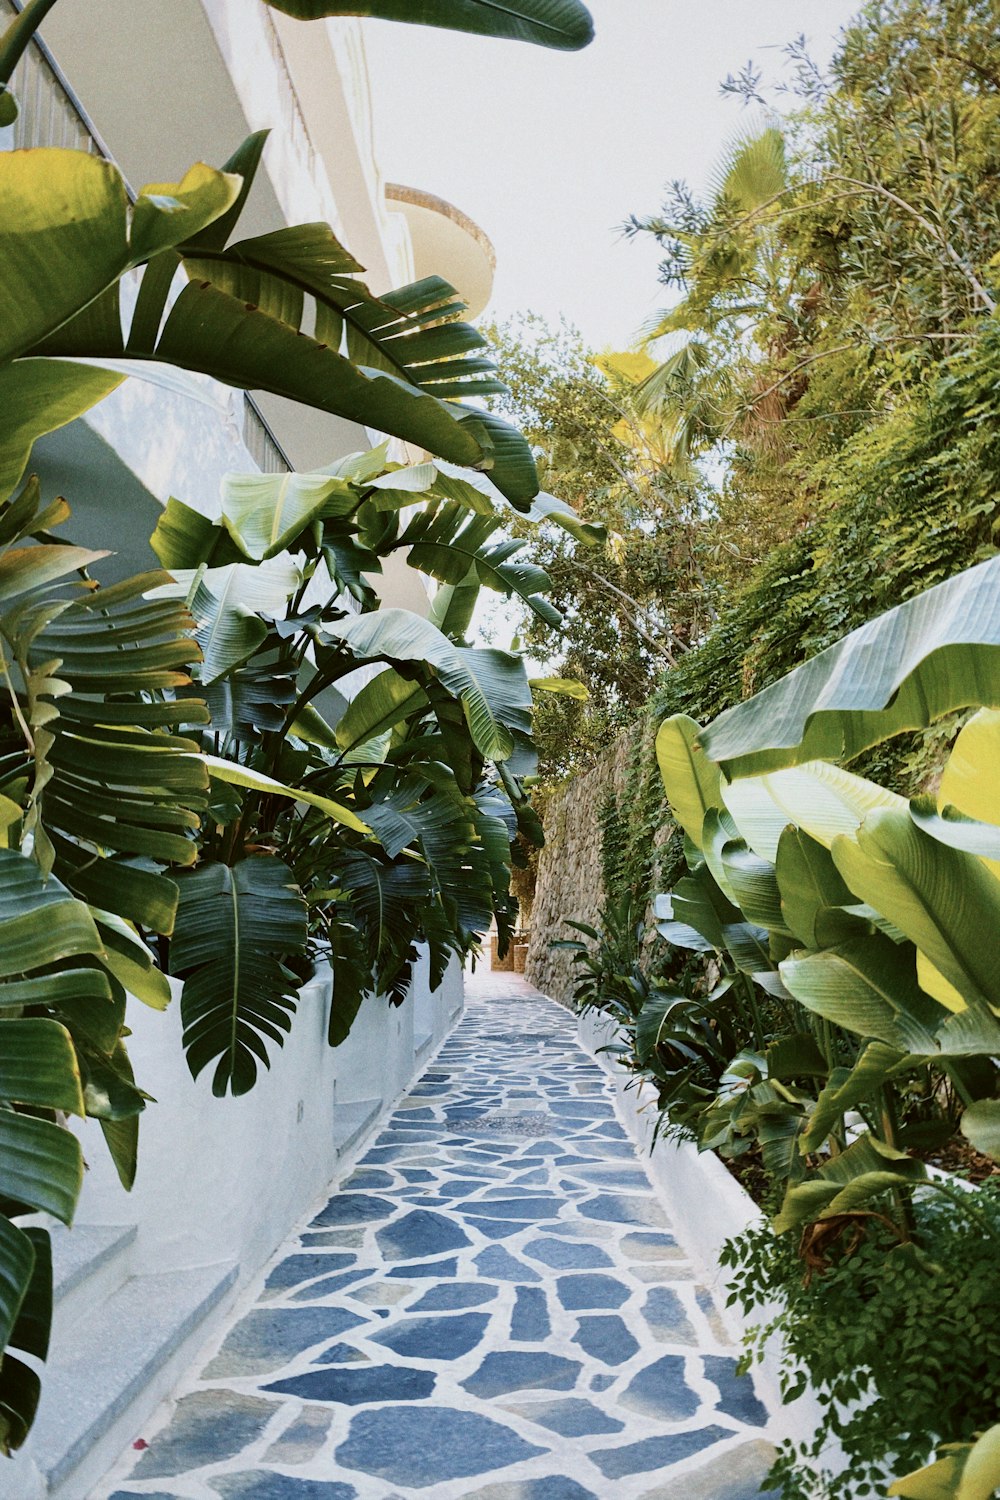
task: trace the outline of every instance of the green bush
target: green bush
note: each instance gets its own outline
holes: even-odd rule
[[[789,1402],[811,1384],[824,1408],[824,1418],[812,1441],[797,1446],[785,1441],[766,1485],[787,1500],[806,1500],[815,1493],[816,1469],[821,1469],[830,1500],[882,1495],[893,1473],[920,1466],[938,1441],[967,1440],[994,1421],[1000,1404],[1000,1321],[997,1317],[996,1274],[1000,1237],[1000,1178],[981,1185],[968,1208],[951,1198],[917,1199],[914,1214],[922,1248],[902,1243],[877,1214],[847,1215],[801,1247],[789,1236],[776,1235],[767,1224],[752,1228],[726,1245],[720,1259],[733,1271],[731,1299],[751,1318],[764,1302],[777,1303],[779,1309],[750,1330],[745,1364],[760,1359],[766,1340],[777,1331],[783,1339],[783,1396]],[[841,1473],[830,1472],[828,1447],[839,1442],[848,1461]]]

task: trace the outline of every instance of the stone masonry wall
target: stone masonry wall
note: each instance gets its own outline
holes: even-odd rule
[[[571,998],[572,955],[565,950],[552,950],[548,945],[554,939],[573,938],[574,932],[562,924],[567,917],[595,925],[605,896],[602,889],[600,809],[610,790],[623,801],[633,749],[633,740],[628,733],[612,744],[592,770],[575,778],[549,801],[544,821],[546,843],[541,852],[531,920],[531,934],[525,977],[544,993],[565,1003]]]

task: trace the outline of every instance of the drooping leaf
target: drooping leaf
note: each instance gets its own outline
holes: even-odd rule
[[[359,502],[356,493],[345,481],[322,474],[282,474],[227,475],[223,483],[222,514],[225,528],[245,555],[256,562],[272,558],[291,547],[315,518],[330,512],[331,502],[339,509],[350,509]]]
[[[701,736],[705,752],[732,776],[751,775],[816,759],[845,760],[901,730],[921,728],[947,712],[972,704],[1000,707],[1000,687],[993,692],[989,684],[1000,682],[1000,558],[992,558],[920,594],[856,630],[759,694],[720,715]]]
[[[25,472],[34,443],[40,437],[76,419],[113,391],[121,383],[122,377],[101,369],[56,360],[24,359],[0,368],[0,407],[4,414],[3,436],[0,440],[0,498],[4,498],[13,491]]]
[[[91,310],[89,330],[110,330],[112,348],[74,349],[75,353],[121,352],[121,333],[112,320],[118,306],[116,294],[97,303],[128,269],[202,228],[234,201],[239,181],[199,164],[179,184],[156,184],[136,200],[130,229],[125,186],[118,168],[98,155],[59,148],[37,148],[30,151],[6,152],[0,158],[0,221],[9,227],[0,237],[4,275],[0,298],[0,363],[32,350],[77,316]]]
[[[722,892],[706,865],[702,864],[688,876],[682,878],[667,898],[658,896],[656,910],[659,931],[666,940],[683,947],[696,947],[704,951],[725,951],[723,927],[739,922],[740,912]],[[691,941],[691,933],[701,942]],[[669,907],[660,903],[669,902]]]
[[[723,808],[719,770],[705,755],[699,744],[700,728],[694,720],[682,715],[676,715],[660,724],[656,739],[656,755],[666,794],[674,816],[692,842],[700,848],[705,817],[709,810]]]
[[[384,609],[373,614],[359,616],[328,626],[328,634],[343,641],[359,659],[382,659],[392,662],[426,662],[447,693],[460,700],[475,744],[483,755],[496,761],[508,758],[514,750],[513,729],[530,727],[531,696],[522,659],[497,650],[455,647],[431,622],[403,609]],[[370,726],[366,738],[373,732]]]
[[[180,878],[180,920],[171,947],[171,966],[185,981],[182,997],[184,1044],[191,1073],[196,1077],[210,1062],[216,1062],[212,1091],[217,1095],[247,1093],[256,1081],[259,1062],[269,1067],[266,1039],[281,1045],[294,1013],[296,981],[281,961],[302,954],[306,939],[305,903],[289,869],[277,858],[253,855],[232,867],[210,863]]]
[[[559,696],[564,696],[580,702],[585,702],[589,700],[589,691],[583,683],[575,679],[558,677],[549,677],[539,678],[529,678],[529,685],[533,692],[544,692]]]
[[[268,0],[276,8],[302,20],[331,15],[360,15],[471,32],[475,34],[525,41],[560,49],[575,50],[584,46],[593,38],[593,25],[587,9],[577,0],[518,0],[499,6],[488,0],[420,0],[414,4],[401,0],[306,0]]]
[[[480,583],[509,597],[516,595],[547,625],[559,627],[563,617],[543,596],[550,586],[549,576],[542,569],[532,564],[512,560],[525,544],[523,540],[490,540],[500,524],[498,515],[470,515],[460,504],[450,503],[435,509],[425,509],[412,518],[395,546],[408,548],[407,560],[410,565],[446,584],[458,586],[474,572]]]
[[[739,839],[724,844],[721,857],[728,885],[747,920],[769,931],[791,936],[783,915],[781,894],[774,865],[757,855]]]
[[[7,1352],[0,1367],[0,1450],[8,1456],[22,1446],[34,1421],[41,1393],[41,1384],[37,1371]]]
[[[911,800],[910,811],[914,822],[925,834],[950,847],[979,857],[989,862],[995,873],[1000,873],[1000,826],[963,816],[953,807],[947,804],[939,814],[933,797],[918,797]]]
[[[872,1200],[903,1186],[924,1180],[927,1174],[923,1163],[866,1134],[823,1164],[816,1175],[806,1181],[789,1187],[780,1212],[773,1222],[774,1231],[780,1234],[810,1222],[866,1208]]]
[[[366,834],[370,832],[368,826],[347,806],[302,787],[283,784],[261,772],[205,753],[201,758],[213,778],[237,786],[306,803],[317,808],[334,822],[342,824],[356,832]]]
[[[217,568],[239,561],[244,557],[224,527],[174,497],[169,497],[150,539],[150,545],[164,567],[176,576],[178,570],[193,570],[204,564]]]
[[[800,1141],[800,1149],[803,1154],[818,1151],[846,1112],[876,1093],[907,1059],[895,1049],[878,1040],[867,1044],[852,1068],[840,1067],[833,1070],[816,1103]]]

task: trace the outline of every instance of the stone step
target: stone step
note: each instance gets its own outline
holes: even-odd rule
[[[67,1229],[60,1225],[51,1231],[53,1266],[53,1343],[56,1348],[76,1320],[120,1287],[129,1275],[129,1251],[136,1238],[136,1225],[116,1226],[77,1224]]]
[[[36,1494],[58,1500],[82,1500],[119,1454],[141,1433],[141,1425],[169,1392],[207,1334],[206,1321],[236,1281],[236,1266],[217,1266],[132,1277],[75,1322],[68,1347],[55,1346],[44,1370],[42,1402],[28,1445],[15,1461],[0,1468],[0,1500],[32,1500]]]
[[[416,1062],[422,1061],[429,1051],[433,1041],[433,1032],[427,1032],[425,1033],[416,1033],[414,1039],[414,1057]]]
[[[379,1118],[383,1107],[382,1098],[370,1098],[337,1104],[334,1112],[333,1131],[334,1146],[338,1160],[342,1158],[352,1149]]]

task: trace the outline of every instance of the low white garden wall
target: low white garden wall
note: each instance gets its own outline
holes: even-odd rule
[[[429,990],[426,959],[420,958],[409,997],[396,1009],[382,996],[367,997],[345,1044],[331,1049],[326,1038],[332,981],[328,968],[303,988],[284,1048],[270,1047],[271,1068],[261,1069],[255,1089],[241,1098],[215,1098],[211,1091],[212,1064],[193,1081],[181,1048],[180,985],[171,980],[176,999],[164,1013],[130,1001],[128,1022],[134,1033],[128,1043],[137,1083],[157,1099],[141,1116],[138,1177],[130,1194],[122,1190],[96,1121],[84,1121],[79,1131],[89,1168],[76,1220],[77,1224],[137,1225],[132,1274],[229,1262],[237,1266],[240,1284],[255,1274],[336,1174],[344,1156],[341,1116],[361,1100],[370,1105],[371,1127],[404,1090],[424,1060],[446,1036],[463,1004],[463,977],[455,963],[437,993]]]
[[[699,1153],[691,1141],[662,1137],[652,1145],[658,1117],[656,1089],[649,1083],[639,1083],[608,1054],[598,1050],[618,1038],[615,1020],[591,1009],[579,1017],[580,1044],[602,1064],[616,1088],[622,1122],[646,1160],[677,1237],[700,1267],[704,1282],[716,1294],[730,1333],[738,1343],[745,1327],[737,1308],[724,1308],[729,1286],[727,1269],[719,1265],[718,1255],[724,1243],[764,1217],[758,1206],[712,1152]],[[790,1406],[782,1405],[779,1386],[780,1344],[772,1338],[762,1364],[754,1366],[753,1374],[758,1393],[776,1420],[777,1435],[799,1441],[812,1436],[820,1424],[822,1412],[814,1395],[808,1391]],[[761,1321],[774,1310],[765,1303],[759,1313]]]

